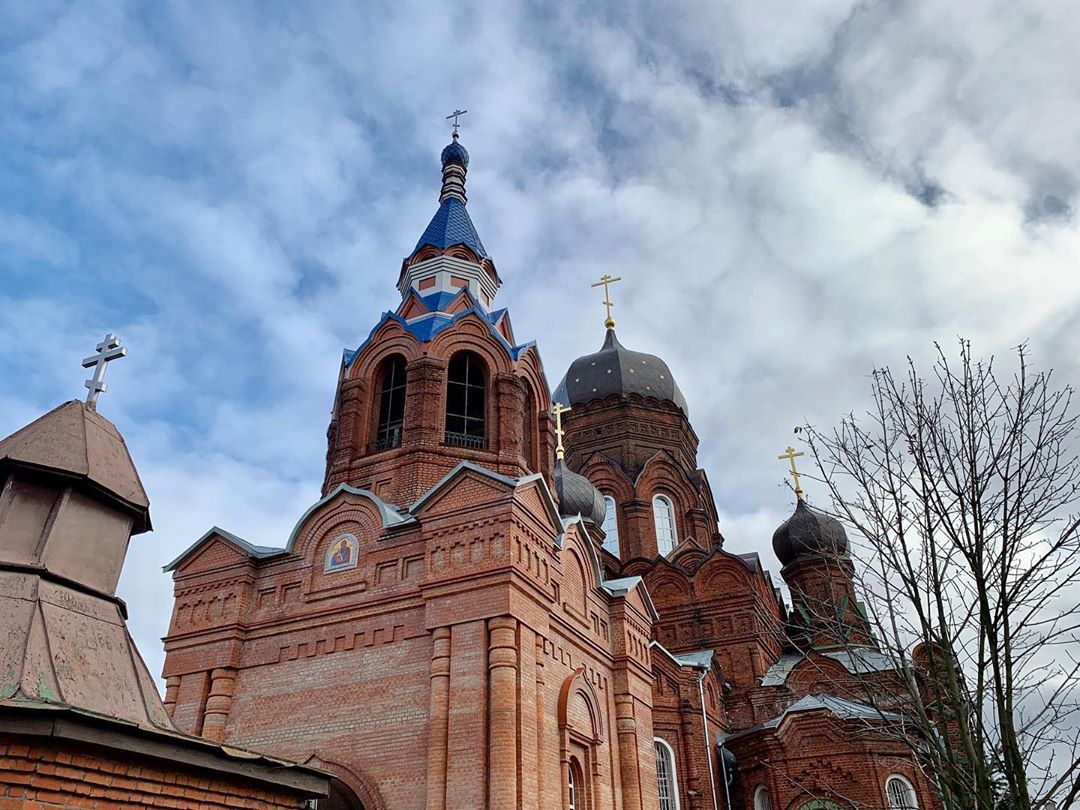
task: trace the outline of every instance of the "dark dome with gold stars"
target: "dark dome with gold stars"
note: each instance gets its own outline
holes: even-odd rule
[[[598,352],[584,356],[574,361],[553,395],[553,400],[571,406],[617,394],[621,396],[633,395],[671,402],[682,411],[684,415],[688,415],[687,404],[666,363],[657,356],[629,350],[620,344],[613,328],[608,328],[602,348]]]

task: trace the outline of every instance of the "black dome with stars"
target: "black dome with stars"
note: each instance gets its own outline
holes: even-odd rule
[[[581,404],[597,399],[603,399],[613,394],[624,396],[634,394],[642,397],[671,402],[688,416],[687,404],[666,363],[657,356],[625,349],[618,340],[613,328],[609,328],[600,351],[575,360],[552,396],[555,401],[570,406]]]

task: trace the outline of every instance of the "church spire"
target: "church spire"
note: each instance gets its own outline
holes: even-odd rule
[[[407,318],[451,307],[456,311],[464,304],[457,300],[459,291],[467,290],[469,299],[463,306],[477,305],[490,312],[494,297],[501,283],[493,262],[484,247],[466,208],[465,180],[470,160],[469,153],[461,143],[456,120],[452,140],[441,152],[442,182],[438,208],[410,254],[404,259],[397,285],[408,311]],[[423,305],[418,307],[408,303],[411,296],[423,298]],[[464,112],[459,110],[449,117],[460,116]]]

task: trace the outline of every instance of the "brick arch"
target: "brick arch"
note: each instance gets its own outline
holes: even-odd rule
[[[629,478],[620,466],[602,454],[596,453],[590,457],[578,472],[585,477],[604,494],[612,494],[618,503],[631,500],[635,497],[633,482]]]
[[[579,667],[565,679],[561,687],[557,707],[557,718],[560,729],[565,735],[572,727],[573,702],[579,698],[587,708],[591,726],[586,735],[582,729],[572,728],[579,734],[586,737],[591,743],[597,744],[603,741],[603,724],[602,703],[593,686],[586,676],[584,667]]]
[[[681,540],[673,553],[669,556],[669,561],[688,570],[694,570],[699,567],[708,556],[709,552],[703,548],[690,536]]]
[[[490,325],[474,312],[461,317],[451,328],[447,328],[433,339],[428,347],[428,354],[447,361],[459,351],[466,350],[474,352],[484,360],[488,368],[491,381],[498,374],[510,374],[514,371],[510,357],[504,345],[490,334]]]
[[[388,806],[378,790],[375,781],[355,767],[348,767],[327,757],[320,753],[314,753],[303,764],[331,773],[352,792],[365,810],[389,810]]]
[[[535,392],[539,409],[546,412],[551,410],[552,404],[548,383],[542,367],[538,351],[535,345],[530,345],[517,360],[516,371],[517,376],[527,381]]]
[[[851,686],[858,682],[840,662],[821,655],[811,654],[794,666],[785,680],[785,685],[797,695],[806,695],[824,691],[851,695]]]
[[[370,380],[379,364],[387,357],[395,353],[403,355],[408,363],[421,356],[421,348],[418,340],[396,320],[387,320],[372,334],[363,350],[346,370],[344,377],[349,380]]]
[[[357,536],[361,552],[366,543],[381,533],[382,525],[381,516],[375,504],[365,497],[346,492],[342,492],[303,519],[303,524],[297,526],[293,534],[295,540],[289,550],[296,555],[310,557],[312,553],[335,527],[345,523],[359,523],[362,529],[352,532]]]
[[[666,608],[684,605],[692,598],[693,588],[690,579],[674,568],[669,566],[658,566],[646,575],[645,580],[649,593],[657,607],[661,612]]]
[[[634,557],[624,563],[621,572],[621,576],[644,576],[658,566],[656,558]]]
[[[718,551],[705,561],[694,574],[695,583],[703,596],[707,598],[717,593],[738,593],[751,590],[753,586],[751,575],[742,562],[726,552]]]
[[[688,525],[687,515],[691,509],[699,507],[701,500],[700,493],[691,483],[685,472],[666,451],[660,451],[647,461],[633,483],[637,496],[643,499],[647,496],[650,501],[655,494],[667,494],[673,501],[679,518],[683,525],[679,527],[681,536],[690,534],[683,529]]]

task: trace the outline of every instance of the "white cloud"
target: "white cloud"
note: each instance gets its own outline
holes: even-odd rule
[[[261,6],[183,3],[147,20],[107,3],[19,22],[26,39],[0,57],[9,111],[0,122],[0,180],[13,175],[36,194],[33,214],[16,198],[0,195],[0,263],[5,275],[0,327],[23,336],[24,351],[0,361],[8,386],[0,423],[9,430],[82,389],[78,361],[106,327],[126,338],[131,354],[114,368],[102,407],[126,435],[152,498],[156,532],[134,542],[122,585],[144,655],[156,662],[171,605],[158,567],[215,523],[263,544],[283,543],[295,519],[317,495],[340,349],[363,341],[381,311],[394,307],[398,267],[434,210],[447,111],[465,106],[463,140],[471,152],[470,211],[506,282],[498,303],[510,306],[519,340],[538,339],[552,386],[573,358],[600,346],[602,313],[586,284],[604,271],[624,276],[615,310],[624,344],[663,355],[686,393],[731,550],[760,552],[769,565],[771,531],[790,507],[778,455],[803,419],[826,425],[865,403],[869,368],[927,355],[932,342],[965,333],[991,354],[1030,336],[1037,364],[1057,364],[1065,381],[1077,378],[1080,245],[1074,199],[1080,147],[1079,20],[1061,4],[814,3],[686,3],[659,13],[637,5],[606,11],[586,3],[542,11],[525,6],[400,4],[374,11],[349,4],[324,4],[274,13]],[[58,269],[44,278],[24,269],[35,262]]]

